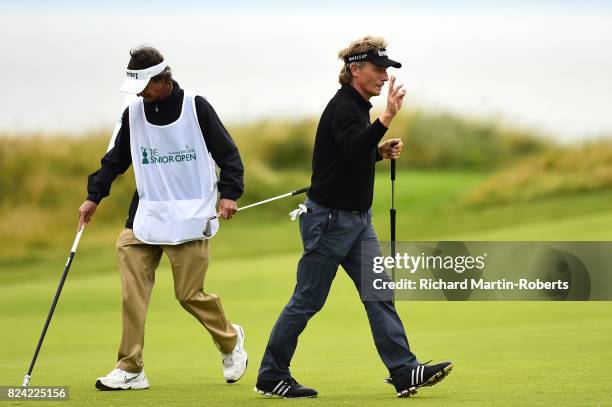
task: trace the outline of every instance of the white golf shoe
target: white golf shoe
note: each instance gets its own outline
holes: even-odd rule
[[[236,324],[232,324],[238,335],[237,343],[234,349],[231,353],[222,353],[223,374],[227,383],[235,383],[243,376],[246,370],[248,362],[248,356],[246,351],[244,348],[244,342],[245,336],[242,327]]]
[[[103,377],[99,377],[96,382],[95,387],[100,390],[119,390],[142,389],[149,389],[149,383],[145,375],[144,370],[138,373],[132,373],[116,368],[107,375]]]

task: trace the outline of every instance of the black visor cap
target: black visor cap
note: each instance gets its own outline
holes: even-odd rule
[[[388,67],[401,68],[402,64],[398,62],[390,59],[388,57],[386,58],[374,59],[370,60],[370,62],[377,66],[382,67]]]
[[[401,63],[395,61],[388,58],[386,49],[382,48],[359,53],[351,54],[344,58],[344,63],[361,62],[368,61],[380,67],[388,67],[401,68]]]

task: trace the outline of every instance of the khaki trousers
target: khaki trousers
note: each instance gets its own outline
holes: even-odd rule
[[[184,309],[194,316],[210,333],[216,346],[224,353],[230,353],[235,347],[237,340],[237,334],[230,322],[224,314],[220,299],[216,294],[208,294],[203,291],[204,278],[208,267],[209,253],[209,240],[201,240],[188,242],[178,245],[154,245],[146,244],[138,240],[131,229],[124,229],[118,237],[116,246],[122,286],[122,319],[123,323],[122,338],[118,354],[118,362],[116,367],[133,373],[140,372],[143,368],[144,325],[148,306],[155,279],[155,272],[164,251],[170,260],[173,275],[175,296]]]

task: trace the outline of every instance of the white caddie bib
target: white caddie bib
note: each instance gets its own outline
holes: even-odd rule
[[[185,92],[180,117],[173,123],[161,126],[153,125],[147,122],[144,112],[143,98],[139,98],[129,104],[130,141],[132,160],[139,198],[139,202],[133,224],[133,230],[136,237],[143,242],[151,244],[169,244],[174,245],[193,240],[207,239],[215,235],[219,227],[218,219],[206,220],[216,214],[217,188],[216,164],[208,152],[197,118],[195,107],[195,95]]]

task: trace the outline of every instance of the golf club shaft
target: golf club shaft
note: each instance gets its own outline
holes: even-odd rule
[[[84,229],[84,225],[77,233],[69,256],[62,275],[51,306],[33,357],[28,372],[23,379],[22,387],[28,386],[34,366],[36,362],[39,353],[52,317],[60,296],[62,289],[75,254]]]
[[[305,187],[300,189],[284,194],[254,203],[243,207],[239,207],[236,211],[240,211],[267,203],[280,199],[301,194],[307,191],[310,187]],[[214,216],[207,219],[208,220],[212,220],[219,217],[219,214]]]
[[[396,161],[395,159],[391,159],[391,169],[390,173],[391,177],[391,197],[390,220],[390,240],[391,256],[395,258],[396,252],[396,211],[394,202],[395,198],[395,191]],[[392,280],[395,281],[395,265],[392,270]]]
[[[396,169],[396,160],[391,158],[391,203],[390,214],[391,230],[390,228],[391,234],[391,240],[393,255],[395,255],[396,225],[396,211],[394,202],[395,198],[395,193],[394,189],[395,185]]]
[[[392,256],[395,256],[396,229],[396,220],[395,197],[395,189],[396,167],[396,159],[392,158],[390,167],[391,189],[391,197],[390,220],[390,231],[391,251]],[[399,143],[397,141],[392,144],[392,148]]]

